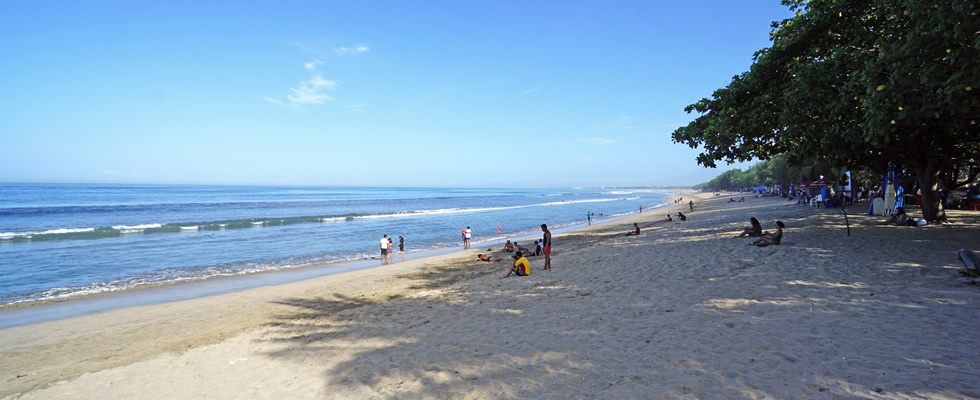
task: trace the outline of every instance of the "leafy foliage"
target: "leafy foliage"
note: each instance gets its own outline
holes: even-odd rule
[[[765,160],[782,153],[790,164],[799,165],[810,160],[837,167],[865,167],[881,171],[890,161],[909,165],[915,171],[924,195],[923,214],[929,220],[944,218],[936,189],[941,174],[967,164],[975,164],[980,153],[980,132],[976,121],[980,114],[980,100],[972,89],[980,77],[980,21],[977,1],[959,0],[922,1],[914,0],[786,0],[782,2],[798,13],[792,18],[773,24],[772,46],[757,52],[750,70],[734,77],[730,84],[685,109],[701,114],[694,122],[673,132],[673,141],[704,150],[698,157],[699,164],[715,168],[717,161],[735,162],[756,159]]]

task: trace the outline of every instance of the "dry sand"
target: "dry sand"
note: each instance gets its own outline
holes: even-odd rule
[[[813,209],[783,200],[747,198],[745,203],[726,203],[728,195],[698,199],[687,223],[660,223],[666,213],[688,208],[676,206],[554,237],[553,272],[542,272],[543,257],[533,257],[531,277],[501,279],[510,263],[475,262],[480,249],[289,284],[193,300],[125,309],[0,330],[0,397],[31,399],[157,399],[544,398],[726,398],[886,398],[980,398],[980,288],[960,276],[955,251],[961,247],[980,252],[980,213],[951,211],[951,224],[915,228],[875,225],[882,217],[852,216],[850,238],[839,210]],[[733,238],[753,215],[769,230],[778,218],[788,225],[782,246],[745,247],[748,238]],[[635,221],[644,229],[640,236],[624,236]]]

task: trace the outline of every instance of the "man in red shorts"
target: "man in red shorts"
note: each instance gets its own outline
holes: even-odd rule
[[[541,228],[544,233],[543,236],[543,241],[542,245],[544,250],[545,259],[544,270],[551,270],[551,261],[550,257],[551,251],[551,233],[547,228],[546,224],[542,224]]]

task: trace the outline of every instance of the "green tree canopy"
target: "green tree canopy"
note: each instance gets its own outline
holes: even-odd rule
[[[764,160],[783,153],[792,164],[811,159],[837,167],[867,167],[882,171],[889,162],[903,163],[915,170],[922,190],[924,218],[932,220],[945,218],[937,191],[940,175],[977,161],[980,145],[977,121],[980,116],[980,101],[972,88],[980,77],[980,21],[977,1],[957,0],[922,1],[912,0],[786,0],[782,2],[798,13],[792,18],[773,24],[772,46],[757,52],[750,70],[735,77],[727,87],[715,91],[712,96],[687,107],[686,111],[701,113],[695,121],[673,132],[673,141],[704,150],[698,157],[699,164],[714,167],[716,161]]]

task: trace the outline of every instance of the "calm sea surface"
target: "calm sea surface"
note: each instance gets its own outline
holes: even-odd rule
[[[584,223],[588,212],[613,218],[666,204],[667,189],[444,189],[418,188],[216,186],[53,184],[0,184],[0,304],[62,299],[147,285],[268,271],[316,263],[376,258],[381,235],[406,238],[406,253],[461,246],[461,228],[471,226],[476,244],[540,232],[542,222],[554,228]]]

